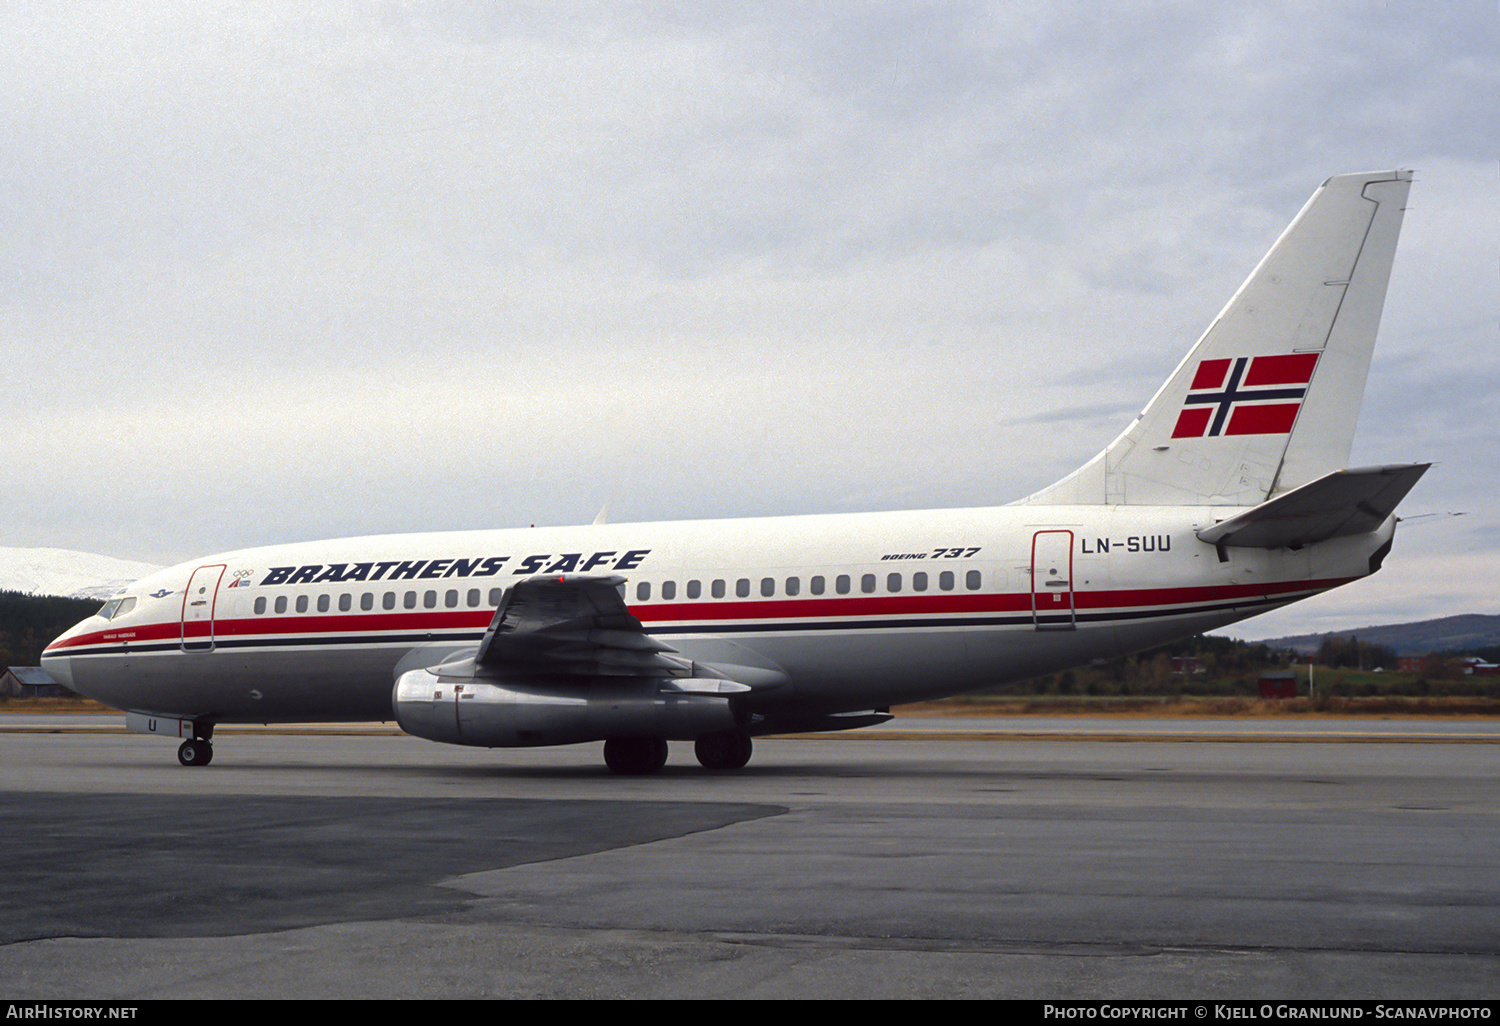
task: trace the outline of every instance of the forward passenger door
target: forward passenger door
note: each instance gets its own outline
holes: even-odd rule
[[[181,625],[181,643],[184,651],[211,651],[214,646],[214,614],[219,584],[228,567],[223,564],[200,567],[193,572],[184,595]]]

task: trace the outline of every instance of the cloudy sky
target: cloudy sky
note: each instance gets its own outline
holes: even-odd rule
[[[1229,631],[1247,637],[1500,609],[1497,399],[1499,34],[1494,2],[1158,3],[289,3],[15,4],[0,10],[0,375],[6,386],[0,481],[0,545],[70,548],[168,564],[232,547],[362,533],[589,522],[606,502],[613,521],[999,504],[1048,484],[1104,447],[1158,386],[1319,183],[1331,173],[1405,167],[1417,170],[1353,460],[1356,465],[1432,459],[1385,571],[1366,582]]]

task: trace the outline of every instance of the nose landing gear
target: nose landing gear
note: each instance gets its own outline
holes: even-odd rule
[[[206,766],[211,762],[213,754],[212,743],[205,739],[190,739],[185,741],[179,746],[178,753],[179,762],[184,766]]]

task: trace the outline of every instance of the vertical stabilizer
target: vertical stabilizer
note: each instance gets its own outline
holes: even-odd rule
[[[1323,184],[1136,420],[1109,447],[1076,472],[1021,502],[1035,504],[1224,505],[1252,506],[1344,467],[1348,461],[1412,173],[1398,171],[1335,176]]]

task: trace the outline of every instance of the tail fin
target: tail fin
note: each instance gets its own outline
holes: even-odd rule
[[[1323,184],[1140,415],[1110,446],[1075,473],[1021,501],[1030,504],[1255,505],[1343,468],[1348,460],[1411,178],[1409,171],[1338,175]]]

